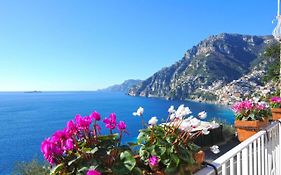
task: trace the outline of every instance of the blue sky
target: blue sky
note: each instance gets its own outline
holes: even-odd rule
[[[127,79],[145,79],[163,67],[168,66],[181,59],[185,51],[210,35],[217,34],[224,32],[260,35],[270,35],[275,25],[271,23],[277,12],[277,0],[149,0],[85,0],[81,1],[75,0],[17,0],[1,0],[0,6],[0,91],[55,90],[94,90],[121,82]]]

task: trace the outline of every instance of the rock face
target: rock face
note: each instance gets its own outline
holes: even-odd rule
[[[108,92],[121,92],[128,93],[129,89],[138,84],[139,83],[141,83],[141,80],[137,80],[131,79],[129,80],[124,81],[122,84],[120,84],[111,86],[104,89],[99,90],[99,91]]]
[[[255,36],[235,34],[230,34],[222,33],[222,34],[211,36],[187,51],[182,59],[169,67],[164,68],[139,84],[133,87],[129,90],[128,94],[132,96],[161,97],[168,99],[179,99],[183,100],[188,99],[193,99],[203,101],[207,101],[218,100],[223,97],[220,91],[224,87],[231,83],[234,84],[243,80],[247,77],[251,75],[255,85],[252,82],[251,86],[258,86],[261,82],[260,77],[266,70],[271,60],[264,61],[263,54],[265,48],[269,45],[275,42],[272,36]],[[238,82],[232,82],[236,80]]]

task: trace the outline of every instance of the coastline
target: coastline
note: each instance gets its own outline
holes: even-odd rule
[[[169,97],[155,96],[141,96],[131,95],[127,93],[125,95],[133,97],[137,97],[150,98],[163,99],[169,101],[176,100],[190,102],[200,103],[207,104],[216,105],[227,108],[231,108],[231,105],[230,104],[226,105],[228,104],[219,103],[218,101],[204,101],[197,99],[199,100],[195,99],[170,99]]]

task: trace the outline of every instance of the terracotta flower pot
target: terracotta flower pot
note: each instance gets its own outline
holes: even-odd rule
[[[159,171],[152,173],[152,175],[164,175],[166,174],[162,171]]]
[[[255,134],[260,131],[260,130],[268,125],[268,118],[267,118],[262,121],[257,120],[253,121],[247,121],[239,120],[235,120],[235,122],[234,124],[237,130],[238,136],[238,140],[241,142],[245,141],[247,139]]]
[[[281,108],[271,108],[272,116],[272,120],[277,120],[281,119]]]
[[[194,158],[197,164],[201,165],[204,161],[205,159],[205,152],[201,150],[200,151],[194,154]]]
[[[194,154],[194,159],[196,163],[197,164],[187,166],[186,169],[187,172],[191,172],[194,173],[200,169],[201,168],[201,164],[204,162],[205,158],[205,152],[201,150],[199,151],[198,152]]]

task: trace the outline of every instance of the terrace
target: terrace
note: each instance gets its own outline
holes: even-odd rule
[[[211,163],[216,169],[210,166],[207,166],[196,173],[196,175],[252,175],[281,175],[281,131],[281,119],[277,122],[272,122],[269,126],[238,145],[223,155],[212,162]]]

